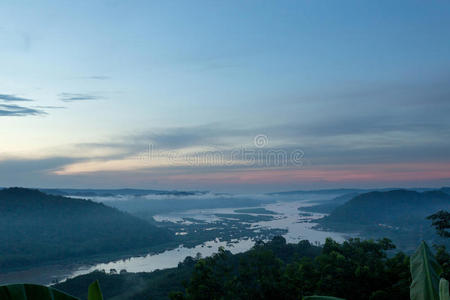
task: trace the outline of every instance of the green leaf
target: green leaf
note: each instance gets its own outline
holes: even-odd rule
[[[91,284],[88,289],[88,300],[103,300],[102,292],[101,291],[98,280],[97,280]]]
[[[410,257],[410,270],[412,278],[412,282],[410,288],[410,300],[439,300],[439,275],[441,274],[442,270],[428,246],[425,242],[422,242],[414,254]]]
[[[344,299],[335,297],[327,296],[307,296],[303,298],[305,299],[303,300],[346,300]]]
[[[446,279],[442,278],[441,277],[439,284],[439,299],[442,300],[450,300],[449,289],[449,283]]]
[[[50,288],[45,286],[30,284],[14,284],[10,285],[6,285],[0,286],[0,299],[5,300],[79,300],[78,298],[71,296],[53,288]]]

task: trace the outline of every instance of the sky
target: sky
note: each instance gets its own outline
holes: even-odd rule
[[[226,192],[242,191],[249,192],[348,187],[437,187],[450,185],[450,1],[283,1],[10,1],[0,1],[0,186],[95,188],[135,188],[207,190]]]

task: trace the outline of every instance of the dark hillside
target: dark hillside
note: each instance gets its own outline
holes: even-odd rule
[[[359,195],[333,210],[330,215],[318,221],[323,228],[333,230],[344,232],[356,232],[367,238],[376,238],[387,237],[393,240],[397,246],[405,251],[412,251],[422,240],[426,240],[431,243],[442,243],[446,244],[449,242],[439,237],[431,226],[431,221],[426,219],[426,217],[440,210],[450,210],[450,195],[440,191],[430,191],[420,192],[405,190],[394,190],[385,192],[372,192]]]
[[[0,268],[28,266],[54,260],[85,256],[97,254],[106,254],[115,252],[148,247],[171,240],[169,233],[142,220],[113,208],[92,201],[45,194],[37,190],[18,188],[0,189]]]
[[[329,216],[325,218],[328,222],[350,222],[360,224],[376,224],[380,223],[394,225],[399,225],[418,220],[423,220],[429,215],[441,209],[446,209],[450,208],[450,195],[439,191],[432,191],[420,193],[419,192],[404,190],[395,190],[387,192],[372,192],[359,195],[353,198],[341,206],[337,207]]]

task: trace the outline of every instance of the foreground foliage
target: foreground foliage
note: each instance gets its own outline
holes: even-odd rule
[[[77,298],[72,296],[53,288],[39,285],[29,284],[16,284],[12,285],[0,286],[0,299],[5,300],[80,300]],[[89,287],[88,292],[88,300],[103,300],[102,293],[98,281],[94,281]]]
[[[415,253],[410,258],[411,262],[410,266],[411,270],[412,282],[410,290],[410,296],[411,300],[432,300],[439,299],[439,277],[442,272],[442,268],[440,266],[426,243],[422,242]]]

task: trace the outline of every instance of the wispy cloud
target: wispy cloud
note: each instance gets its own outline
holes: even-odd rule
[[[95,95],[83,93],[61,93],[60,95],[59,93],[60,100],[66,102],[86,101],[90,101],[102,99],[103,98]]]
[[[20,116],[41,115],[45,115],[46,113],[45,111],[37,109],[22,106],[16,105],[0,104],[0,117],[5,116]]]
[[[111,77],[106,75],[88,75],[86,76],[81,76],[71,77],[71,79],[82,80],[107,80],[111,79]]]
[[[12,94],[0,94],[0,101],[11,102],[30,102],[34,100],[26,98],[16,96]]]
[[[89,76],[85,77],[86,79],[99,80],[107,80],[111,78],[112,77],[101,75],[92,75],[94,76]]]
[[[14,104],[5,104],[3,103],[22,102],[34,102],[34,100],[29,98],[19,97],[13,94],[0,94],[0,117],[11,116],[27,116],[44,115],[48,114],[42,109],[53,108],[49,106],[36,106],[28,107],[20,105]]]
[[[33,106],[33,108],[44,109],[66,109],[66,107],[62,106],[54,106],[36,105],[38,106]]]

